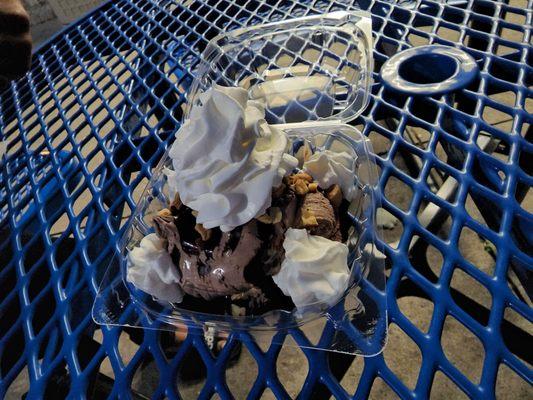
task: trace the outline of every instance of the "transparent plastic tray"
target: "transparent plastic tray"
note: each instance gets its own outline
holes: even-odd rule
[[[308,345],[318,349],[373,356],[381,351],[386,338],[386,300],[384,292],[384,258],[375,244],[377,233],[375,213],[380,204],[377,189],[377,169],[372,159],[370,142],[353,127],[343,123],[358,115],[366,107],[372,67],[370,25],[368,14],[339,12],[242,29],[218,36],[207,47],[194,84],[189,95],[189,108],[199,101],[199,95],[215,85],[238,86],[247,89],[249,98],[260,101],[265,105],[267,121],[285,131],[289,139],[291,152],[296,156],[303,145],[315,152],[347,152],[354,159],[353,182],[356,194],[348,207],[351,226],[346,244],[349,249],[348,264],[351,271],[346,291],[335,306],[317,302],[293,310],[273,309],[258,315],[235,316],[230,314],[230,300],[222,298],[218,301],[201,305],[163,302],[140,290],[127,281],[128,254],[147,235],[154,232],[151,221],[156,213],[169,205],[171,200],[167,179],[162,169],[173,166],[170,157],[165,155],[153,174],[103,280],[93,308],[93,317],[96,323],[177,331],[210,332],[211,337],[226,336],[231,332],[248,332],[258,341],[283,341],[285,336],[276,333],[302,331],[308,339]],[[321,340],[324,324],[331,324],[336,332],[330,340]]]

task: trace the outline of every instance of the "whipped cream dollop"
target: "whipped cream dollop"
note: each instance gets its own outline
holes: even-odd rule
[[[297,160],[287,153],[288,141],[286,134],[265,122],[265,108],[258,101],[248,100],[247,91],[241,88],[215,86],[200,96],[200,102],[191,109],[190,117],[176,135],[176,139],[169,153],[172,160],[173,170],[166,170],[170,191],[179,194],[182,202],[189,207],[198,212],[197,221],[208,229],[218,227],[225,232],[244,224],[257,216],[262,215],[271,204],[272,188],[278,186],[284,176],[292,171],[297,164]]]
[[[334,184],[338,184],[342,191],[344,198],[351,201],[355,195],[356,191],[354,183],[354,176],[355,158],[351,156],[346,152],[336,152],[329,150],[325,150],[317,152],[310,156],[308,160],[303,165],[303,169],[311,175],[318,183],[321,188],[326,189]]]
[[[329,305],[335,304],[343,294],[348,285],[350,273],[347,264],[348,248],[345,244],[318,236],[311,235],[304,229],[298,229],[288,228],[283,245],[285,252],[285,258],[281,266],[279,273],[273,276],[274,282],[278,285],[285,295],[290,296],[298,309],[316,302],[323,302]]]
[[[158,300],[178,303],[183,300],[183,292],[179,284],[179,273],[164,245],[163,241],[154,233],[146,236],[141,240],[139,247],[136,247],[129,252],[129,263],[127,271],[127,280],[138,288],[151,295]]]

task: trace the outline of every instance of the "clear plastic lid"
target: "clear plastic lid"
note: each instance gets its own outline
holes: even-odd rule
[[[195,105],[202,101],[199,95],[216,85],[247,88],[249,100],[260,101],[264,106],[267,120],[278,127],[288,139],[288,152],[300,160],[295,170],[300,172],[306,157],[323,154],[331,157],[341,154],[351,160],[349,187],[342,190],[352,193],[349,200],[344,199],[340,230],[348,252],[346,261],[349,271],[341,284],[342,289],[333,301],[315,300],[296,306],[282,296],[267,307],[249,309],[232,296],[219,296],[213,299],[186,297],[178,302],[156,298],[132,284],[127,277],[132,268],[129,256],[146,238],[154,235],[154,218],[170,208],[174,198],[165,169],[174,167],[168,152],[163,158],[144,192],[100,287],[93,309],[93,317],[96,323],[176,331],[209,332],[210,337],[225,336],[230,332],[252,334],[255,340],[273,342],[286,340],[283,332],[299,338],[298,345],[319,349],[365,355],[373,355],[381,351],[386,337],[386,311],[384,257],[376,246],[377,229],[375,213],[380,204],[377,192],[377,172],[369,140],[354,128],[341,122],[355,117],[366,106],[372,60],[369,35],[370,21],[366,13],[350,13],[340,12],[237,30],[217,37],[209,45],[189,99]],[[323,337],[324,326],[333,327],[336,333],[326,341]],[[207,272],[220,275],[221,271],[208,268]],[[266,285],[265,293],[277,291]],[[296,332],[303,332],[305,340]]]
[[[207,46],[189,95],[189,101],[185,116],[187,120],[191,108],[198,100],[198,95],[216,84],[223,86],[240,87],[248,90],[250,99],[261,101],[266,107],[266,120],[272,124],[282,124],[325,120],[345,122],[352,120],[360,114],[367,105],[373,67],[371,25],[369,14],[365,12],[338,12],[313,16],[235,30],[215,37]]]

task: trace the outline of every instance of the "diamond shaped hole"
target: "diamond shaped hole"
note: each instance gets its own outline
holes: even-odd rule
[[[421,168],[423,164],[422,159],[411,151],[406,148],[400,146],[394,156],[393,162],[396,167],[401,170],[414,179],[418,178]]]
[[[403,226],[400,220],[384,208],[378,208],[376,211],[376,222],[379,228],[381,228],[381,236],[384,241],[394,248],[398,248],[399,240],[403,232]]]
[[[158,367],[154,360],[153,356],[149,353],[146,353],[140,366],[137,368],[133,377],[131,385],[132,389],[144,396],[151,397],[160,382],[159,371]],[[185,398],[196,398],[194,397],[182,396]]]
[[[530,176],[533,176],[533,172],[531,167],[530,160],[533,156],[532,152],[527,150],[525,146],[520,147],[519,158],[519,164],[521,168],[524,172]]]
[[[177,384],[179,392],[182,398],[187,399],[197,398],[205,384],[206,380],[206,367],[201,357],[196,348],[191,346],[188,350],[184,358],[181,360],[177,378]]]
[[[464,164],[465,158],[465,152],[461,148],[456,145],[449,142],[443,138],[440,137],[435,149],[435,155],[444,163],[449,165],[458,170],[462,170]]]
[[[69,218],[68,214],[65,213],[61,213],[55,222],[53,222],[53,224],[49,230],[50,237],[51,236],[56,236],[60,235],[68,228],[69,224]]]
[[[469,400],[468,396],[455,385],[446,375],[439,371],[436,372],[431,388],[430,400],[444,400],[448,399],[459,400]]]
[[[19,298],[15,293],[11,298],[4,303],[2,307],[2,318],[0,324],[0,341],[6,333],[16,324],[19,319],[20,315],[20,307]],[[1,286],[4,287],[9,287],[7,286]]]
[[[130,337],[126,332],[122,331],[120,334],[118,344],[118,348],[120,356],[124,365],[127,366],[136,354],[140,346],[136,343]],[[138,330],[139,332],[134,333],[140,335],[140,339],[139,343],[142,342],[143,335],[142,330]]]
[[[419,348],[408,335],[407,335],[395,324],[390,324],[388,334],[388,342],[384,352],[384,357],[387,364],[398,378],[407,386],[413,390],[416,385],[422,360],[421,352]],[[409,368],[404,367],[407,360],[409,364]]]
[[[90,137],[88,141],[85,142],[81,149],[81,153],[84,158],[87,158],[87,156],[94,154],[94,150],[99,147],[98,140],[94,137]],[[81,137],[76,139],[81,140]]]
[[[89,207],[92,200],[92,193],[89,188],[86,188],[81,195],[78,191],[77,197],[73,205],[73,211],[75,216],[78,216],[85,208]]]
[[[414,120],[413,123],[409,122],[404,131],[403,137],[409,142],[420,148],[424,150],[427,149],[430,140],[432,136],[432,132],[425,128],[414,124],[415,124]]]
[[[528,266],[527,261],[520,258],[515,255],[513,255],[511,259],[511,263],[507,269],[507,283],[511,290],[514,294],[519,300],[518,301],[530,306],[530,292],[528,292],[527,279],[527,274]]]
[[[24,235],[23,240],[24,249],[23,250],[24,264],[24,268],[26,272],[30,272],[35,268],[47,268],[46,262],[41,258],[45,253],[45,245],[41,233],[30,236],[28,233],[28,236]],[[43,287],[47,282],[41,282]]]
[[[336,354],[332,357],[338,358],[336,357],[343,358],[341,357],[353,358],[353,360],[345,374],[342,379],[340,383],[343,388],[351,395],[354,395],[358,387],[360,379],[362,375],[364,367],[364,357],[360,357],[349,355],[340,354]]]
[[[290,65],[294,62],[294,58],[290,53],[283,51],[283,52],[279,54],[276,60],[276,64],[277,66],[282,68],[292,66]]]
[[[437,35],[442,38],[450,41],[455,42],[459,41],[461,31],[452,29],[442,26],[440,26],[437,30]]]
[[[499,365],[495,391],[496,399],[501,400],[531,399],[533,395],[533,391],[528,382],[520,377],[512,370],[503,363]]]
[[[533,249],[531,245],[531,237],[528,238],[523,236],[533,225],[533,215],[520,212],[513,213],[513,225],[520,228],[523,233],[520,235],[513,233],[512,236],[514,242],[518,249],[529,256],[529,257],[533,257]]]
[[[419,221],[422,226],[427,227],[431,226],[431,231],[437,235],[440,238],[444,240],[448,240],[450,232],[451,226],[451,217],[447,210],[443,208],[432,202],[427,202],[427,205],[425,207],[421,206],[418,211],[417,217]],[[437,219],[443,223],[436,224],[435,221]]]
[[[413,195],[413,191],[409,186],[399,179],[392,174],[388,179],[386,183],[384,192],[388,200],[400,208],[404,211],[408,210],[412,200]]]
[[[90,316],[90,305],[92,304],[93,298],[91,293],[86,285],[82,285],[81,287],[77,289],[75,293],[68,293],[69,299],[69,306],[67,316],[71,329],[75,329],[79,327],[82,323],[85,324],[93,322]]]
[[[368,399],[384,400],[393,399],[397,399],[400,397],[380,378],[376,378],[373,383],[371,391]]]
[[[526,363],[530,368],[533,367],[533,360],[527,343],[531,341],[531,332],[533,332],[533,323],[519,314],[511,308],[506,308],[504,314],[504,320],[500,328],[504,343],[511,352]],[[522,332],[513,332],[512,327],[517,328]]]
[[[270,388],[267,387],[261,396],[260,400],[274,400],[278,399],[276,397]]]
[[[450,175],[438,168],[434,167],[430,171],[426,180],[428,187],[431,191],[433,193],[444,200],[452,204],[455,200],[458,187],[458,182],[454,177]]]
[[[300,348],[296,346],[290,346],[286,345],[282,347],[276,363],[276,370],[278,378],[288,393],[290,394],[291,398],[296,398],[302,387],[309,370],[308,360]]]
[[[415,34],[416,33],[410,33],[407,38],[408,41],[413,47],[424,46],[430,43],[429,37],[424,36]]]
[[[310,46],[303,52],[302,57],[305,60],[311,63],[315,63],[318,62],[321,53],[319,49],[312,45],[308,45]]]
[[[98,150],[91,155],[89,160],[87,164],[87,168],[89,172],[91,174],[97,170],[100,166],[105,164],[105,155],[102,151]]]
[[[70,390],[71,382],[69,371],[65,361],[62,361],[51,373],[48,378],[47,383],[46,389],[44,393],[44,399],[65,399],[69,397],[68,394]]]
[[[422,332],[428,333],[434,307],[432,302],[421,297],[408,296],[397,299],[397,302],[401,312],[406,317]]]
[[[246,398],[258,375],[258,368],[255,360],[249,351],[243,344],[239,359],[235,365],[227,369],[225,374],[226,378],[226,382],[235,399]]]
[[[13,400],[18,399],[23,399],[26,395],[29,390],[30,385],[29,384],[29,380],[28,369],[25,365],[13,381],[8,385],[7,390],[8,396],[6,396],[6,400],[13,399]]]
[[[38,359],[41,364],[47,365],[58,355],[61,348],[62,342],[62,336],[61,331],[59,326],[56,322],[53,328],[48,331],[43,339],[39,342],[39,348]]]
[[[525,99],[524,109],[528,114],[532,114],[533,112],[533,100],[529,97]]]
[[[439,109],[435,100],[430,97],[413,97],[411,105],[411,113],[416,117],[430,124],[435,124],[439,113]],[[430,56],[423,55],[419,55],[407,60],[414,64],[425,61],[429,64],[437,63],[434,65],[451,63],[450,68],[453,72],[455,65],[455,61],[447,56],[434,55]],[[444,81],[448,72],[442,75],[442,71],[436,71],[429,69],[435,75],[429,75],[424,77],[416,76],[413,76],[415,82],[418,78],[421,81],[416,83],[434,83],[429,81],[433,80],[438,81]],[[401,64],[400,68],[405,64]]]
[[[2,351],[0,351],[0,376],[5,377],[9,372],[12,368],[14,364],[18,361],[23,354],[25,346],[25,342],[24,335],[22,328],[18,328],[6,339],[2,341],[3,345]],[[7,348],[10,351],[6,351]]]
[[[480,270],[490,276],[492,275],[494,271],[495,261],[497,257],[497,253],[496,246],[491,242],[484,238],[468,227],[463,227],[460,234],[458,245],[459,250],[463,258]]]
[[[456,304],[482,325],[488,325],[489,313],[492,303],[492,297],[489,291],[482,284],[460,269],[455,267],[451,281],[451,287],[458,292],[451,291],[451,294]],[[486,311],[469,308],[463,296],[466,296],[480,305],[484,307]]]
[[[516,93],[512,91],[505,91],[504,86],[497,84],[489,85],[488,92],[498,92],[489,96],[489,97],[495,101],[501,104],[506,105],[510,107],[514,107],[516,102]],[[499,123],[504,122],[502,121],[504,120],[496,122]]]
[[[518,43],[522,42],[522,41],[524,37],[524,32],[521,31],[516,29],[508,28],[502,28],[499,37],[506,40]]]
[[[369,133],[368,138],[370,139],[374,153],[383,158],[386,158],[391,147],[392,143],[390,139],[385,135],[374,130]]]
[[[33,301],[35,298],[43,289],[49,281],[51,276],[50,271],[48,265],[44,262],[40,262],[38,266],[32,270],[30,281],[28,288],[28,294],[30,301]]]
[[[321,317],[323,318],[318,318],[313,321],[311,321],[301,328],[305,335],[308,340],[314,345],[318,344],[322,336],[323,331],[328,321],[327,317]],[[350,304],[349,298],[355,296],[349,296],[345,303],[346,310],[350,309],[349,302]],[[291,338],[289,335],[289,341]]]
[[[39,299],[37,304],[34,306],[32,323],[34,335],[37,335],[41,330],[50,320],[55,313],[55,309],[56,303],[53,295],[51,290],[47,290],[45,294]]]
[[[95,379],[94,388],[95,386],[94,393],[92,393],[92,397],[97,398],[107,398],[110,394],[112,390],[114,383],[114,373],[110,362],[108,356],[101,361],[99,369]]]
[[[342,39],[337,37],[338,38],[333,38],[333,39],[329,46],[329,51],[330,51],[336,55],[339,56],[343,57],[345,55],[349,45],[346,41]]]
[[[409,248],[410,248],[409,257],[411,264],[429,280],[434,283],[436,283],[441,273],[444,260],[444,256],[437,248],[430,244],[422,237],[415,235],[412,239]]]
[[[516,8],[516,10],[509,11],[505,10],[505,15],[504,19],[509,22],[518,25],[524,25],[526,22],[526,16],[521,14],[526,12],[527,6],[527,0],[516,0],[512,2],[512,6]]]
[[[10,281],[6,278],[1,277],[6,273],[6,268],[8,264],[12,261],[13,256],[13,252],[12,248],[13,246],[10,239],[10,235],[11,231],[6,227],[6,229],[0,229],[0,266],[3,268],[0,272],[0,284],[5,280]],[[0,194],[2,197],[4,193],[0,192]],[[12,271],[13,275],[15,272],[13,269]],[[12,278],[16,279],[16,275]]]
[[[468,379],[477,384],[480,380],[484,356],[483,346],[477,337],[464,326],[455,319],[448,315],[445,321],[442,334],[441,343],[444,352],[446,356],[455,367],[461,371]]]
[[[483,112],[482,116],[483,120],[487,122],[488,124],[492,125],[506,121],[513,118],[512,117],[512,116],[504,112],[492,107],[486,106],[483,108]]]

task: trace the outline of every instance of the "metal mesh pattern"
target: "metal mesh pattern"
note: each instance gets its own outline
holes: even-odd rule
[[[256,361],[259,372],[248,398],[259,398],[267,386],[280,399],[289,397],[275,370],[281,345],[273,345],[265,352],[246,337],[233,337],[215,359],[201,337],[190,335],[175,353],[165,352],[162,335],[156,331],[132,332],[120,328],[102,329],[101,344],[92,340],[95,328],[89,312],[96,289],[122,228],[150,174],[150,170],[163,153],[182,116],[184,99],[203,48],[220,30],[356,6],[340,1],[318,0],[301,4],[297,1],[192,0],[183,2],[133,0],[108,3],[61,33],[36,52],[31,72],[0,95],[0,138],[7,143],[7,154],[0,171],[0,397],[4,396],[18,375],[26,369],[30,379],[29,398],[108,395],[112,398],[129,392],[133,377],[147,358],[154,362],[160,377],[152,398],[180,398],[175,376],[194,348],[208,373],[200,398],[232,398],[223,373],[240,339]],[[428,398],[436,372],[446,375],[460,391],[473,398],[492,398],[502,363],[521,379],[532,383],[531,354],[523,351],[531,337],[504,319],[506,311],[516,312],[528,327],[533,317],[527,292],[531,293],[531,230],[533,215],[521,204],[533,182],[531,158],[533,82],[531,39],[532,0],[515,7],[497,0],[392,2],[360,1],[358,6],[373,13],[375,72],[394,53],[409,46],[431,43],[455,44],[477,58],[481,76],[460,92],[440,98],[411,98],[384,90],[375,74],[370,106],[354,123],[373,140],[387,141],[386,149],[377,158],[380,167],[384,209],[400,220],[402,232],[398,242],[383,241],[391,267],[387,288],[390,321],[410,338],[422,355],[415,382],[409,385],[387,364],[386,355],[366,359],[356,392],[348,393],[339,382],[335,356],[303,349],[311,368],[300,393],[302,399],[326,393],[337,398],[367,398],[377,377],[403,398]],[[441,340],[444,325],[452,319],[482,345],[484,356],[480,375],[473,378],[450,360]],[[466,229],[483,237],[495,250],[495,266],[490,274],[468,261],[457,247]],[[434,305],[427,332],[414,325],[398,305],[406,292],[425,298]],[[491,294],[491,310],[481,307],[449,286],[459,271]],[[387,187],[394,178],[411,196],[404,208],[387,199]],[[110,362],[115,376],[104,392],[95,392],[101,364]],[[135,354],[126,359],[118,344],[124,334],[135,336],[140,344]],[[429,247],[442,255],[442,265],[437,274],[427,266],[423,256]],[[417,169],[399,168],[397,155],[408,153]],[[508,126],[493,126],[490,117],[499,112],[508,117]],[[465,209],[470,198],[484,217],[476,220]],[[446,197],[433,183],[439,180],[453,188]],[[444,234],[437,229],[446,218],[450,222]],[[429,207],[438,211],[431,220],[424,216]],[[392,342],[386,351],[396,351]]]

